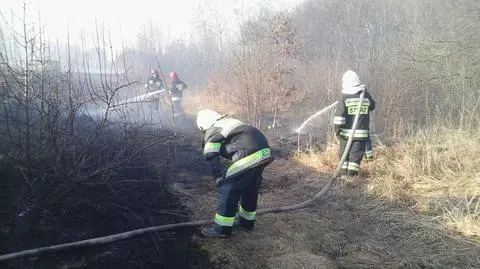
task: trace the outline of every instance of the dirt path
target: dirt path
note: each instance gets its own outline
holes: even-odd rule
[[[480,268],[480,246],[475,245],[436,225],[428,217],[416,215],[405,208],[367,195],[363,188],[365,177],[354,180],[340,180],[325,197],[312,208],[294,213],[269,215],[259,217],[256,229],[253,233],[238,232],[229,240],[196,239],[210,255],[214,268],[367,268]],[[263,190],[263,194],[260,198],[260,208],[291,204],[305,200],[320,190],[327,181],[328,175],[321,175],[284,157],[276,160],[266,171]],[[203,169],[201,156],[191,155],[182,147],[179,152],[184,162],[179,166],[192,165],[194,169],[203,173],[185,171],[178,174],[177,178],[171,186],[176,193],[184,197],[183,202],[195,215],[195,219],[207,219],[213,216],[218,194],[215,186]]]

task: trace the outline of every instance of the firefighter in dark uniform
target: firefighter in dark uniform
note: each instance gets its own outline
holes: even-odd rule
[[[342,87],[340,99],[337,105],[334,121],[334,127],[336,135],[340,141],[339,157],[341,158],[343,154],[349,137],[352,133],[354,120],[360,100],[361,91],[365,91],[364,97],[361,104],[359,118],[357,127],[353,136],[353,141],[349,152],[345,161],[342,166],[342,173],[346,175],[353,176],[359,175],[360,164],[370,140],[369,131],[370,112],[375,109],[375,101],[368,92],[365,85],[361,85],[359,77],[354,71],[349,70],[342,76]]]
[[[149,78],[147,84],[146,82],[144,86],[145,88],[147,93],[154,92],[158,91],[165,92],[165,85],[163,80],[161,79],[159,70],[157,69],[152,69],[150,78]],[[148,105],[144,108],[149,109],[145,112],[150,116],[151,120],[154,120],[156,118],[156,114],[159,108],[160,102],[162,100],[162,96],[158,94],[158,96],[148,98]]]
[[[151,92],[161,90],[165,90],[164,82],[163,81],[160,77],[160,73],[158,69],[154,69],[151,71],[151,75],[148,81],[144,86],[147,91],[147,92]]]
[[[213,226],[207,229],[202,230],[202,234],[207,237],[216,237],[225,238],[231,235],[234,224],[249,231],[254,228],[259,188],[262,182],[263,169],[273,160],[267,139],[258,129],[229,116],[223,115],[211,110],[206,109],[199,112],[197,116],[197,127],[204,133],[203,154],[210,165],[213,176],[219,189],[220,194]],[[232,162],[230,166],[224,167],[220,161],[220,156]]]
[[[187,86],[183,81],[179,79],[177,73],[172,71],[169,75],[170,79],[172,80],[170,92],[173,109],[174,117],[182,116],[183,114],[183,109],[181,105],[181,101],[183,93],[183,92],[187,87]]]

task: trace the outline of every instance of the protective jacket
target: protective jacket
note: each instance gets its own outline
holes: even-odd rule
[[[228,181],[232,178],[252,168],[267,165],[273,160],[267,139],[258,129],[229,116],[223,116],[207,129],[204,136],[203,153],[206,159],[210,164],[212,173],[218,185]],[[220,156],[233,162],[226,170],[220,165]]]
[[[164,89],[164,84],[161,78],[155,76],[151,76],[149,79],[147,84],[145,85],[148,90],[151,91],[156,91]]]
[[[349,89],[349,91],[345,91],[343,90],[338,102],[334,119],[334,128],[337,136],[339,136],[344,139],[348,139],[348,138],[352,132],[354,119],[357,111],[360,100],[360,94],[361,90],[365,90],[364,98],[361,104],[358,124],[353,137],[354,140],[369,140],[369,131],[370,111],[375,110],[375,101],[365,88],[364,84],[354,89]]]
[[[172,94],[172,98],[175,97],[181,97],[183,92],[187,87],[187,86],[184,82],[177,78],[172,81],[172,85],[170,91],[171,96]]]

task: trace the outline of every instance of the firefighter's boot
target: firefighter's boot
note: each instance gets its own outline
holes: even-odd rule
[[[214,225],[213,227],[206,229],[202,229],[201,232],[203,236],[211,238],[222,238],[224,239],[229,237],[230,235],[231,234],[223,231],[223,233],[220,228],[219,230],[219,227]]]
[[[249,232],[253,231],[254,225],[254,221],[249,221],[237,215],[235,219],[234,227],[233,225],[234,230],[242,230],[248,232]]]

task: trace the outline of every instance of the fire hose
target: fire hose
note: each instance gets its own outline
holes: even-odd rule
[[[12,260],[17,258],[28,257],[46,253],[67,250],[80,247],[105,244],[130,238],[148,233],[171,230],[177,228],[194,227],[208,225],[213,223],[213,220],[200,220],[198,221],[187,222],[148,227],[130,231],[111,235],[67,243],[27,250],[8,254],[0,255],[0,261]],[[340,172],[350,150],[353,140],[353,136],[357,128],[362,102],[364,97],[365,91],[363,90],[360,95],[360,101],[358,105],[351,132],[344,151],[339,163],[334,173],[326,185],[316,194],[311,198],[305,201],[292,205],[261,209],[257,211],[257,215],[262,215],[272,213],[288,212],[303,209],[311,205],[329,190],[339,176]]]

